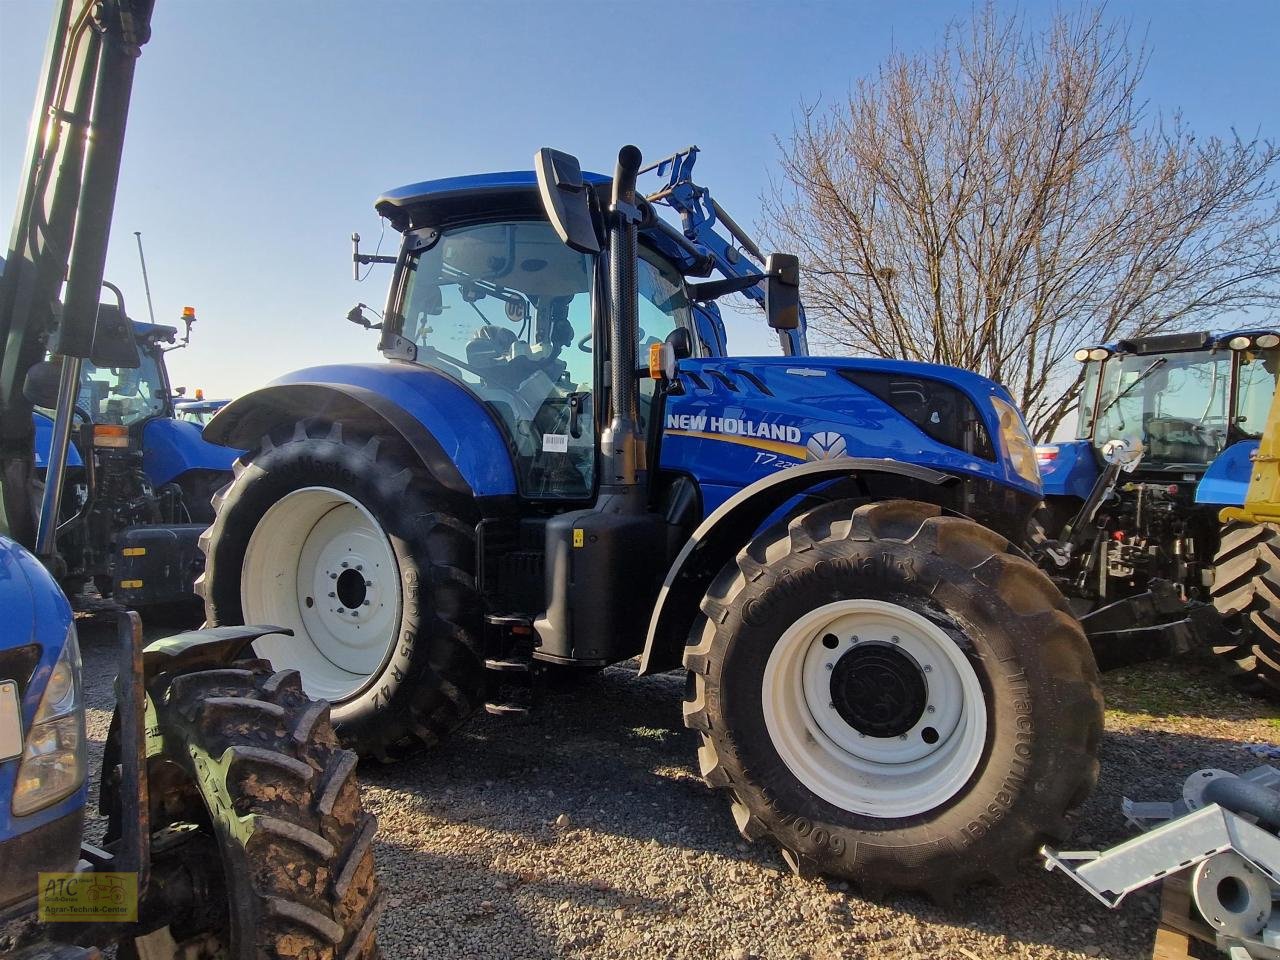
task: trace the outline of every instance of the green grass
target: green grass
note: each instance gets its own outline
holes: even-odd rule
[[[1243,720],[1260,721],[1280,734],[1280,705],[1244,694],[1236,689],[1216,664],[1204,664],[1194,661],[1152,663],[1113,671],[1102,677],[1108,716],[1116,717],[1199,718],[1236,721]]]

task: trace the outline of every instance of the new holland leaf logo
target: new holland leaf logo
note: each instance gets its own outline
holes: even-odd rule
[[[829,460],[844,456],[846,452],[846,441],[840,433],[823,431],[813,434],[806,444],[806,448],[811,458],[815,460]]]

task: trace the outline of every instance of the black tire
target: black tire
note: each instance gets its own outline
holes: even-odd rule
[[[826,873],[871,887],[920,890],[943,902],[974,881],[1009,881],[1022,858],[1067,834],[1067,812],[1084,801],[1096,782],[1104,711],[1097,670],[1083,633],[1052,582],[994,532],[964,519],[942,516],[938,507],[904,500],[857,505],[845,501],[823,505],[752,541],[711,583],[683,660],[690,674],[684,709],[686,724],[702,733],[698,764],[707,783],[730,794],[735,822],[747,840],[772,839],[797,873]],[[854,813],[818,797],[789,770],[772,743],[762,707],[763,672],[775,644],[797,617],[837,599],[889,600],[945,625],[975,671],[987,701],[987,737],[980,761],[964,786],[937,808],[896,820]]]
[[[177,931],[182,943],[214,941],[232,959],[295,958],[374,960],[379,956],[375,935],[383,901],[371,851],[377,821],[363,810],[355,774],[357,755],[341,748],[330,723],[328,704],[305,697],[296,671],[272,672],[262,660],[229,668],[158,676],[149,690],[164,751],[148,759],[154,783],[166,785],[163,796],[154,796],[153,829],[162,832],[183,823],[194,823],[217,849],[227,906],[216,929]],[[179,768],[181,778],[165,772],[165,766]],[[189,843],[178,849],[191,856]]]
[[[1232,639],[1214,646],[1214,651],[1251,691],[1280,696],[1280,527],[1270,523],[1236,523],[1225,526],[1215,561],[1214,583],[1211,592],[1214,605],[1223,618]]]
[[[340,738],[359,752],[389,762],[437,744],[461,723],[483,702],[483,663],[480,640],[480,606],[474,584],[474,521],[465,515],[471,505],[446,496],[424,468],[398,443],[384,437],[344,438],[339,425],[300,421],[292,430],[264,438],[259,447],[236,462],[234,479],[214,497],[215,520],[200,539],[207,565],[197,584],[209,625],[243,624],[239,579],[250,537],[268,509],[285,495],[300,488],[323,486],[338,490],[360,502],[388,535],[399,569],[402,600],[397,627],[388,633],[386,658],[369,682],[346,699],[333,698],[332,717]],[[277,669],[294,665],[276,661]]]

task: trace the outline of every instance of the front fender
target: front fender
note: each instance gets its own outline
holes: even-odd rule
[[[445,376],[414,364],[385,364],[341,364],[305,369],[288,375],[263,388],[236,399],[219,411],[204,429],[204,438],[214,443],[247,448],[255,447],[263,436],[279,426],[317,417],[368,433],[398,433],[442,487],[470,498],[515,494],[516,482],[510,449],[492,414],[474,395]]]
[[[730,497],[698,526],[673,562],[665,578],[651,618],[639,672],[646,675],[673,669],[681,664],[682,654],[698,605],[714,577],[760,527],[797,496],[831,480],[861,479],[876,475],[942,487],[957,477],[905,462],[848,458],[807,464],[782,470],[759,480]]]

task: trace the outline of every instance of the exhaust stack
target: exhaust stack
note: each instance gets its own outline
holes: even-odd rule
[[[639,473],[644,470],[643,447],[638,434],[638,382],[635,376],[638,310],[637,261],[637,229],[641,216],[636,194],[636,180],[642,161],[641,150],[629,144],[619,151],[612,187],[609,254],[611,421],[601,437],[602,467],[602,492],[619,493],[640,483]]]

